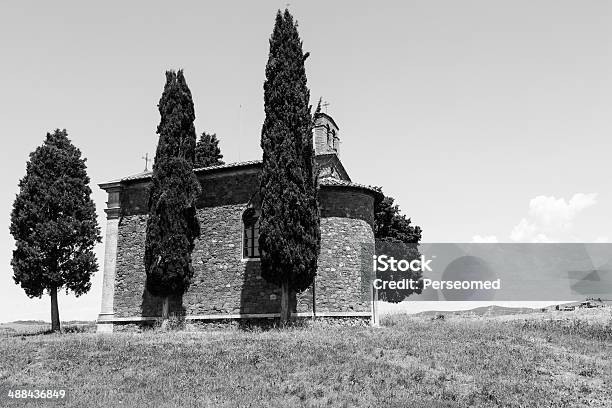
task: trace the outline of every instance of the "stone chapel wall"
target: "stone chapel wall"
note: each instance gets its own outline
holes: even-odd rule
[[[278,313],[280,309],[280,293],[278,289],[261,278],[259,261],[242,259],[242,214],[258,186],[256,171],[236,172],[209,174],[200,178],[204,193],[199,201],[197,214],[201,225],[202,239],[196,241],[192,262],[195,271],[191,286],[181,299],[171,299],[170,312],[190,315],[235,315]],[[368,283],[365,274],[371,266],[369,251],[373,254],[374,239],[372,230],[374,198],[369,192],[357,189],[323,186],[320,193],[321,215],[321,252],[315,290],[317,312],[369,312]],[[145,274],[143,262],[146,224],[147,180],[128,183],[122,194],[122,215],[119,224],[114,302],[114,312],[116,318],[155,317],[161,315],[161,299],[152,296],[145,291]],[[297,295],[297,312],[312,313],[312,289]]]

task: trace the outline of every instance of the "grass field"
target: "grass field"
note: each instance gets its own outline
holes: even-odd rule
[[[5,395],[8,388],[65,387],[70,395],[61,405],[79,407],[116,407],[120,406],[191,407],[200,406],[223,407],[461,407],[612,407],[612,308],[593,310],[498,318],[476,318],[450,317],[443,320],[405,316],[386,319],[383,327],[336,327],[322,324],[312,327],[262,331],[231,330],[202,332],[171,332],[151,331],[139,334],[95,335],[82,328],[67,334],[6,333],[0,336],[0,387]],[[0,406],[24,406],[21,402],[0,395]],[[53,406],[48,401],[39,406]]]

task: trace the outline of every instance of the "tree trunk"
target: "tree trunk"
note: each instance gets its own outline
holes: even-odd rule
[[[169,322],[168,317],[169,319],[169,296],[165,296],[162,301],[162,319],[161,328],[164,330],[168,329]]]
[[[51,303],[51,316],[52,332],[56,332],[60,331],[60,323],[58,306],[57,295],[57,288],[53,287],[50,291]]]
[[[162,306],[162,318],[164,321],[168,320],[169,316],[169,296],[165,296],[163,299]]]
[[[289,322],[290,314],[290,298],[289,283],[286,281],[281,284],[281,308],[280,319],[281,325],[285,325]]]
[[[312,290],[312,305],[313,317],[313,321],[316,317],[316,287],[315,283],[316,275],[314,279],[313,277]]]

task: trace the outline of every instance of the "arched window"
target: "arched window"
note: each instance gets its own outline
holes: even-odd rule
[[[258,245],[259,233],[259,212],[253,208],[247,208],[243,214],[243,258],[260,258]]]

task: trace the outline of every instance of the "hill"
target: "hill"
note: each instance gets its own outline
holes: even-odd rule
[[[68,391],[67,407],[151,406],[164,407],[312,407],[319,406],[342,407],[466,407],[612,407],[612,308],[520,315],[511,320],[489,317],[471,318],[456,316],[434,321],[426,317],[395,316],[385,319],[382,327],[340,327],[321,322],[302,328],[243,331],[236,329],[194,332],[189,329],[174,332],[148,331],[139,334],[117,333],[110,336],[85,333],[18,336],[6,337],[0,342],[0,384],[7,388],[65,387]],[[40,406],[48,406],[48,402],[39,401]]]

